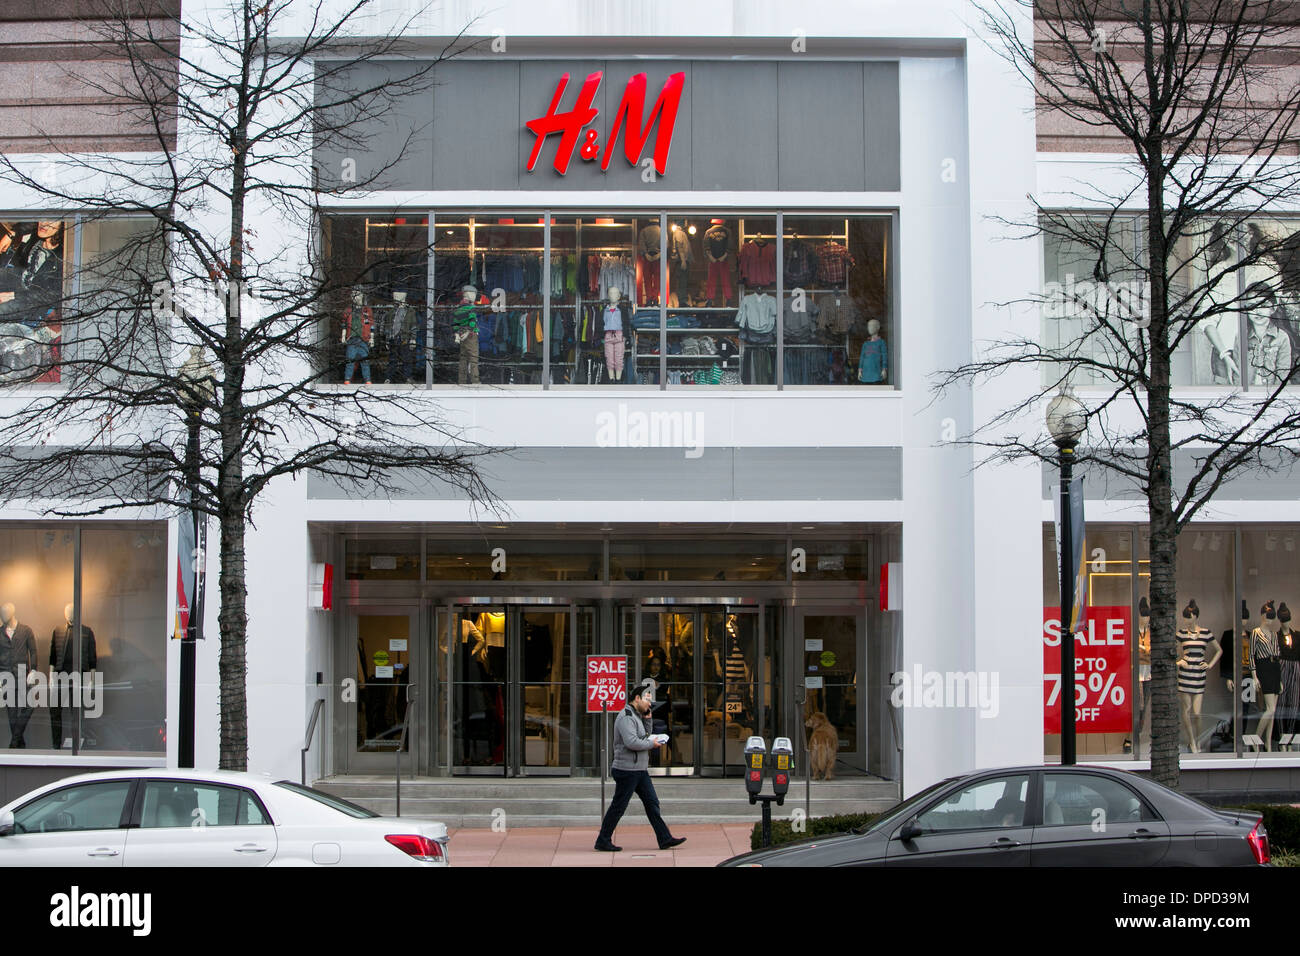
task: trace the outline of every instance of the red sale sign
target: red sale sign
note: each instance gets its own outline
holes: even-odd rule
[[[1074,636],[1075,658],[1074,664],[1076,733],[1128,733],[1132,730],[1130,617],[1131,609],[1126,606],[1085,607],[1081,628]],[[1061,730],[1060,690],[1061,685],[1060,658],[1061,625],[1059,607],[1044,607],[1044,675],[1045,733],[1058,734]]]
[[[621,712],[627,704],[627,655],[588,655],[587,660],[587,713]]]

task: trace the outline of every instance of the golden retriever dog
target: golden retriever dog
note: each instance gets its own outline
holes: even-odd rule
[[[813,778],[828,780],[833,779],[836,755],[838,748],[838,738],[836,729],[823,712],[817,711],[806,721],[806,727],[812,731],[809,740],[809,750],[810,772]]]

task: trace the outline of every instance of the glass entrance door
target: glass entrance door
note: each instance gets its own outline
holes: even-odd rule
[[[622,609],[622,632],[633,680],[655,680],[656,698],[652,712],[653,732],[669,734],[669,744],[651,753],[651,773],[722,775],[741,773],[743,766],[743,748],[748,735],[764,733],[771,724],[770,693],[772,642],[764,639],[764,608],[676,605]]]
[[[438,743],[435,763],[457,774],[522,775],[567,774],[591,764],[591,746],[575,708],[586,704],[574,687],[574,678],[582,673],[578,662],[594,649],[594,613],[591,608],[562,604],[535,605],[475,604],[442,608],[437,615],[440,707],[439,717],[446,734]]]
[[[348,619],[348,626],[342,629],[343,647],[338,659],[344,662],[341,696],[343,705],[337,712],[342,716],[345,764],[349,772],[394,772],[395,752],[401,747],[404,764],[416,743],[421,729],[412,712],[404,744],[401,733],[417,691],[414,674],[419,663],[418,649],[412,640],[417,614],[414,610],[358,608]]]
[[[860,691],[867,686],[862,669],[865,653],[865,614],[861,609],[800,607],[796,611],[796,638],[802,651],[800,680],[805,694],[803,716],[809,743],[811,769],[815,774],[830,761],[834,772],[865,772],[865,695]]]

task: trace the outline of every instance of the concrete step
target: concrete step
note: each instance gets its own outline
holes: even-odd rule
[[[418,778],[402,781],[402,817],[435,819],[454,827],[489,827],[503,823],[509,827],[558,826],[592,826],[600,821],[601,791],[599,778],[520,778],[505,780],[466,777],[458,778]],[[669,823],[754,822],[760,819],[761,809],[748,803],[741,779],[655,777],[655,785]],[[879,812],[892,806],[899,800],[897,783],[871,778],[814,781],[811,790],[810,815]],[[314,786],[385,815],[395,815],[396,804],[392,778],[343,776],[317,780]],[[793,810],[804,808],[804,785],[796,780],[784,806],[774,808],[774,819],[788,819]],[[638,802],[633,799],[628,818],[644,817]],[[612,797],[613,782],[606,783],[606,797]]]

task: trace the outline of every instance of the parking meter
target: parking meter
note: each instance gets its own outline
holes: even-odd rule
[[[779,798],[783,798],[789,790],[790,778],[794,771],[794,756],[791,738],[779,737],[774,740],[771,752],[771,760],[773,771],[773,791]]]
[[[747,741],[744,749],[746,773],[745,777],[746,789],[750,796],[753,804],[753,798],[762,792],[764,772],[766,768],[767,746],[765,740],[759,736],[750,736]]]

